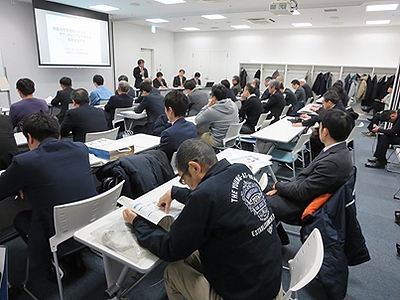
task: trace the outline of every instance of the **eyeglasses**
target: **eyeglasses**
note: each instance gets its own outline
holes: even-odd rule
[[[183,172],[179,180],[179,183],[183,185],[186,185],[186,183],[183,177],[186,173],[188,173],[189,166],[187,166],[186,170]]]

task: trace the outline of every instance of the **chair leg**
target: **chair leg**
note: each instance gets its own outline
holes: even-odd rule
[[[27,284],[29,279],[29,257],[27,260],[26,270],[26,274],[24,282],[22,283],[23,287],[23,289],[31,298],[35,300],[40,300],[34,296],[31,291],[27,288]]]
[[[61,268],[60,270],[57,254],[56,250],[54,253],[53,251],[53,256],[56,272],[57,282],[59,291],[60,299],[63,300],[63,291],[61,279],[63,275],[62,276]]]
[[[293,158],[292,160],[293,173],[293,177],[295,177],[295,161]]]

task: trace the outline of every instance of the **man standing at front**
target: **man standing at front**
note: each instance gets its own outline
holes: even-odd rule
[[[225,159],[218,162],[213,149],[201,140],[191,139],[183,142],[177,152],[176,165],[182,183],[187,184],[189,188],[174,187],[159,199],[158,206],[168,212],[173,198],[186,205],[171,227],[169,232],[142,219],[129,209],[124,210],[123,214],[126,221],[132,224],[139,242],[157,256],[166,261],[174,261],[164,271],[164,280],[169,300],[190,299],[194,300],[201,299],[274,299],[280,291],[281,279],[281,245],[277,237],[274,216],[257,181],[247,167],[241,164],[231,164]]]
[[[134,68],[133,73],[133,77],[135,78],[135,82],[134,86],[137,90],[139,88],[140,84],[141,83],[142,83],[145,78],[149,77],[148,75],[148,71],[144,66],[145,61],[143,59],[139,59],[137,62],[138,66]]]

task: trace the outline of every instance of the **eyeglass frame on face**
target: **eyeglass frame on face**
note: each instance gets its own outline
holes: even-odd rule
[[[185,185],[186,185],[186,183],[183,177],[186,173],[188,173],[189,168],[189,164],[186,169],[182,174],[180,177],[179,182],[180,184]]]

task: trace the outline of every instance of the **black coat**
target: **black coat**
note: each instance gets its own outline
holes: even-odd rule
[[[263,106],[264,112],[271,112],[268,116],[269,120],[273,116],[276,118],[271,122],[273,123],[279,120],[280,115],[283,109],[286,104],[283,94],[279,91],[276,91],[275,93],[271,95],[267,103],[263,103]]]
[[[106,105],[105,104],[104,110],[106,113],[106,117],[109,129],[110,128],[112,128],[112,120],[114,120],[115,113],[115,109],[118,108],[127,108],[132,107],[133,102],[133,98],[130,95],[126,94],[121,94],[119,95],[115,95],[111,97],[110,98]]]
[[[51,105],[54,106],[60,107],[61,111],[56,115],[59,120],[60,125],[61,124],[64,118],[65,114],[68,109],[70,103],[72,103],[70,96],[73,90],[75,90],[70,87],[67,87],[63,90],[61,90],[57,91],[56,97],[51,101]]]
[[[134,86],[135,88],[139,88],[140,85],[143,81],[143,79],[149,77],[148,75],[148,71],[145,67],[144,69],[143,67],[144,73],[143,77],[140,73],[141,71],[139,66],[138,66],[133,69],[133,77],[135,78],[135,82]]]
[[[14,135],[13,127],[11,121],[9,117],[5,115],[0,115],[0,170],[6,169],[9,165],[14,155],[18,154],[18,150]]]

